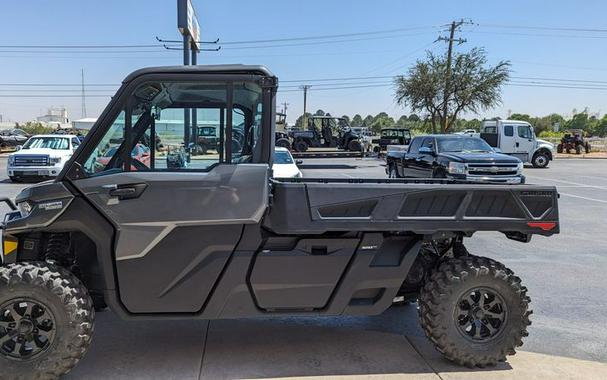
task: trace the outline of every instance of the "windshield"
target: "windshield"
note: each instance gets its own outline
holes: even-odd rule
[[[438,152],[451,152],[474,153],[493,152],[493,149],[483,140],[479,138],[443,138],[438,140]]]
[[[290,153],[286,151],[275,151],[274,160],[274,164],[291,164],[294,162]]]
[[[58,150],[65,150],[69,149],[69,142],[68,138],[60,137],[33,137],[27,141],[23,147],[23,149],[31,149],[42,148]]]

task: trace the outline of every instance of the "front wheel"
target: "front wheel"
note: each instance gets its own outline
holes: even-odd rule
[[[549,162],[549,157],[545,153],[539,152],[541,153],[537,153],[533,156],[532,163],[533,167],[538,168],[544,168],[548,166]]]
[[[529,309],[530,298],[526,295],[527,289],[521,285],[521,280],[513,272],[497,261],[482,257],[469,256],[446,260],[435,269],[421,291],[418,302],[421,324],[427,336],[435,346],[447,359],[469,367],[494,365],[499,361],[504,361],[507,355],[515,355],[515,348],[522,345],[522,338],[528,335],[527,328],[531,323],[528,318],[531,313]]]
[[[91,342],[94,322],[94,313],[92,301],[84,285],[68,271],[60,267],[44,263],[33,262],[8,265],[0,268],[0,366],[2,373],[11,375],[11,379],[19,380],[32,379],[55,379],[70,371],[85,354]]]
[[[388,177],[394,179],[394,178],[398,178],[400,177],[396,168],[396,166],[395,164],[391,164],[389,167],[389,172]]]

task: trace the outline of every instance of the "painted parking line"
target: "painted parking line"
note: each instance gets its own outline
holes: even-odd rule
[[[595,188],[593,189],[607,190],[607,186],[590,185],[581,183],[563,180],[555,179],[547,177],[543,177],[527,176],[527,178],[538,180],[552,181],[554,182],[563,183],[571,185],[575,185],[578,187]]]
[[[585,197],[583,196],[566,193],[564,193],[560,191],[557,192],[561,195],[563,195],[569,197],[577,198],[600,203],[607,204],[607,200],[601,200],[593,198]]]

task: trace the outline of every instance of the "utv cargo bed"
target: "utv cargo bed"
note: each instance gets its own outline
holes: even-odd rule
[[[557,199],[558,195],[556,188],[551,186],[523,185],[510,186],[462,184],[447,180],[430,180],[296,179],[274,179],[272,183],[273,191],[273,201],[264,223],[265,227],[278,234],[316,234],[331,231],[399,231],[420,234],[434,234],[444,232],[459,232],[471,234],[477,231],[500,231],[517,240],[521,240],[532,234],[538,234],[548,236],[559,232]]]

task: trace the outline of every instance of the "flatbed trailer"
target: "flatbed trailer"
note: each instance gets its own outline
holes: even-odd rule
[[[95,311],[108,307],[123,319],[230,318],[269,316],[376,315],[386,310],[397,299],[418,300],[422,327],[433,344],[449,359],[467,366],[488,366],[504,359],[522,344],[531,313],[525,287],[513,272],[495,260],[470,254],[463,243],[477,231],[494,231],[516,241],[527,242],[535,235],[550,236],[559,232],[558,193],[554,186],[474,185],[447,180],[333,179],[273,179],[272,171],[277,78],[262,66],[213,66],[163,67],[143,69],[130,74],[57,179],[23,189],[16,199],[2,224],[3,253],[0,269],[0,362],[4,372],[16,379],[56,377],[69,371],[86,352],[92,337]],[[144,164],[131,154],[133,147],[156,133],[155,124],[169,108],[175,115],[192,108],[208,108],[218,116],[221,145],[217,156],[170,166],[155,158],[157,147],[151,141],[149,166]]]

